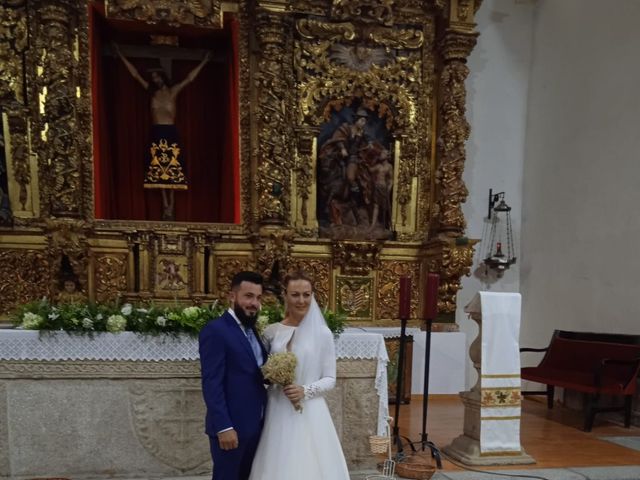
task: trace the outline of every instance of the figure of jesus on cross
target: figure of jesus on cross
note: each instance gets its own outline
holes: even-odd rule
[[[113,44],[114,51],[121,59],[131,75],[143,88],[151,93],[151,113],[152,123],[148,158],[143,188],[161,189],[163,202],[162,220],[175,220],[175,190],[188,190],[188,181],[185,172],[185,166],[181,161],[180,155],[181,151],[178,133],[175,123],[176,111],[176,101],[179,94],[188,84],[194,81],[206,63],[211,60],[211,53],[207,52],[198,65],[181,81],[172,85],[169,81],[165,69],[161,68],[150,70],[150,81],[145,80],[136,68],[121,51],[119,45]]]

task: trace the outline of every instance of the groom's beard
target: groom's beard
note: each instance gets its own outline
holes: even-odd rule
[[[258,315],[258,311],[253,315],[249,315],[236,303],[234,303],[234,312],[242,325],[246,328],[254,328],[257,321]]]

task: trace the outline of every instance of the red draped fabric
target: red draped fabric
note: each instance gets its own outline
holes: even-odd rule
[[[237,25],[233,20],[226,25],[228,35],[201,39],[198,47],[216,50],[215,59],[206,65],[195,80],[180,92],[177,102],[176,125],[180,136],[182,164],[186,170],[189,186],[187,191],[175,191],[176,221],[195,222],[219,222],[230,223],[239,221],[239,190],[237,38]],[[162,211],[162,192],[157,189],[143,189],[143,181],[146,168],[151,124],[150,107],[150,95],[129,73],[120,59],[101,55],[105,43],[112,41],[113,30],[98,12],[92,11],[92,74],[94,119],[94,144],[95,212],[97,219],[160,220]],[[181,60],[172,62],[172,75],[174,83],[180,81],[200,62]],[[159,66],[156,59],[129,58],[144,78],[148,77],[147,69]]]

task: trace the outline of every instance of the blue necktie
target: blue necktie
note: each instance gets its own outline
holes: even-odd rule
[[[262,365],[262,350],[259,342],[251,328],[245,330],[248,341],[250,344],[255,357],[256,361],[258,365]]]

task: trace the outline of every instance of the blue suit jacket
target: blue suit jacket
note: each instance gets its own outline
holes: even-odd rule
[[[263,377],[246,335],[229,312],[225,312],[221,317],[209,322],[201,331],[199,337],[199,345],[202,379],[202,389],[207,409],[206,422],[206,433],[214,437],[219,431],[232,427],[236,430],[240,441],[261,431],[267,396]],[[268,355],[262,346],[264,361]]]

